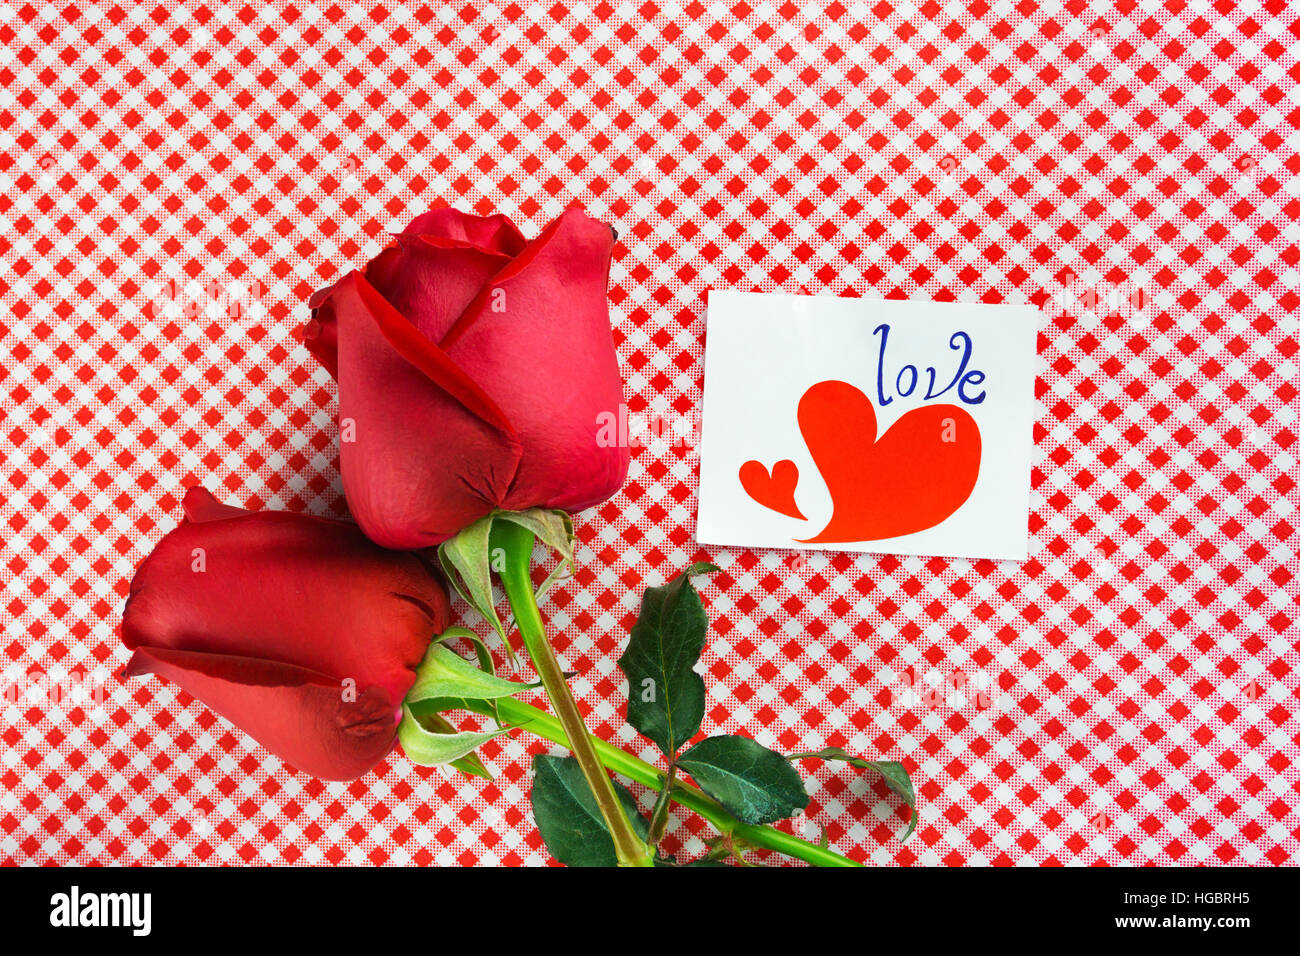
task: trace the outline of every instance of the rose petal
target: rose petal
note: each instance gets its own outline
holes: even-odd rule
[[[304,343],[309,352],[337,379],[337,325],[328,293],[314,306],[309,320],[303,330]],[[327,292],[333,293],[332,285]]]
[[[452,208],[438,208],[416,218],[391,247],[385,250],[366,267],[366,278],[401,313],[434,342],[438,342],[486,282],[527,244],[509,217],[499,214],[483,218]],[[337,379],[337,333],[332,312],[326,306],[335,286],[328,286],[314,292],[307,302],[313,313],[303,333],[306,347]]]
[[[523,447],[523,457],[502,508],[544,506],[578,511],[607,499],[623,485],[630,456],[626,445],[602,440],[601,422],[619,421],[623,391],[609,320],[607,300],[608,269],[614,240],[611,228],[572,208],[560,217],[490,281],[441,343],[448,356],[492,397],[510,421]]]
[[[486,283],[511,260],[508,256],[433,236],[404,236],[374,259],[365,270],[365,278],[394,308],[432,342],[438,342],[459,317]]]
[[[358,687],[376,686],[400,703],[410,686],[431,636],[446,629],[450,615],[445,590],[419,557],[376,548],[353,524],[286,512],[249,512],[217,521],[202,495],[187,496],[187,511],[199,519],[187,521],[165,536],[133,577],[122,623],[122,639],[129,648],[169,649],[262,659],[311,670],[338,680],[352,677]]]
[[[437,545],[501,504],[508,491],[522,453],[510,422],[495,402],[440,349],[408,323],[358,272],[338,284],[330,301],[338,326],[340,452],[344,484],[350,510],[371,540],[392,548],[419,548]]]
[[[403,231],[403,235],[421,235],[458,241],[475,247],[487,252],[496,253],[509,257],[516,256],[528,243],[511,220],[503,214],[482,217],[463,212],[454,208],[444,207],[432,210],[418,217]]]
[[[391,750],[396,734],[398,704],[381,688],[367,687],[348,695],[340,681],[308,669],[254,658],[151,647],[136,649],[125,671],[127,677],[152,673],[175,683],[271,751],[304,772],[329,780],[350,780],[365,774]]]
[[[184,494],[182,506],[187,521],[198,523],[246,515],[252,513],[247,510],[219,502],[207,489],[200,486],[191,486]]]

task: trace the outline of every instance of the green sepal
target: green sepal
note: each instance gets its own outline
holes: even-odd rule
[[[559,555],[559,561],[536,592],[536,599],[540,601],[553,585],[571,576],[574,568],[574,531],[571,517],[563,511],[537,508],[520,511],[498,511],[492,517],[496,520],[505,520],[523,527],[532,532],[537,540]]]
[[[412,715],[427,729],[434,733],[453,734],[457,732],[455,727],[435,709],[425,709],[426,702],[410,707]],[[476,753],[469,753],[462,757],[449,761],[448,765],[469,775],[488,780],[494,779],[493,775],[483,763]]]
[[[494,779],[493,775],[486,767],[476,753],[470,753],[461,758],[451,761],[448,765],[468,775],[491,781]]]
[[[504,728],[491,731],[458,731],[438,713],[425,713],[417,716],[408,704],[403,706],[403,717],[398,728],[398,739],[406,755],[413,763],[423,766],[436,766],[465,760],[481,745],[498,736],[508,733],[510,728]],[[481,769],[481,761],[474,760]]]
[[[514,695],[530,688],[527,684],[505,680],[479,668],[440,644],[433,643],[417,671],[416,679],[405,700],[410,703],[439,698],[460,698],[487,700]]]
[[[488,621],[501,638],[513,659],[513,651],[510,647],[504,626],[496,611],[491,579],[491,559],[489,537],[494,516],[490,515],[473,523],[451,538],[439,545],[437,551],[439,560],[444,572],[458,594]]]
[[[527,529],[548,548],[558,553],[559,561],[535,594],[539,600],[555,583],[572,575],[574,564],[574,532],[571,518],[563,511],[539,508],[520,511],[496,511],[470,525],[438,547],[437,552],[440,565],[456,592],[488,622],[501,638],[512,661],[516,662],[515,653],[507,638],[506,628],[496,610],[491,574],[503,570],[490,544],[493,524],[498,521],[506,521]]]
[[[406,698],[397,737],[407,755],[416,764],[428,766],[448,764],[470,774],[491,779],[491,775],[474,752],[482,743],[508,731],[497,718],[498,729],[493,731],[458,731],[440,712],[456,709],[469,709],[470,701],[486,703],[495,715],[495,700],[529,689],[531,685],[508,681],[494,675],[491,656],[479,638],[465,628],[452,627],[434,639],[417,671],[416,678]],[[465,638],[474,642],[482,670],[441,644],[451,638]]]
[[[450,626],[443,633],[434,637],[432,641],[433,644],[443,644],[453,639],[461,639],[469,641],[473,646],[482,670],[489,674],[495,675],[495,663],[485,642],[478,634],[466,627],[460,626]]]

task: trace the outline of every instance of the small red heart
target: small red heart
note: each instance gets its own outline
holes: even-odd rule
[[[792,460],[779,460],[772,468],[770,475],[766,466],[756,460],[744,462],[739,471],[739,478],[744,489],[756,502],[785,515],[806,520],[794,500],[794,493],[798,480],[798,468]]]
[[[833,501],[833,515],[825,528],[817,535],[800,543],[835,543],[869,541],[915,533],[937,525],[953,514],[970,496],[978,479],[982,441],[977,423],[965,409],[947,403],[922,406],[904,414],[877,440],[876,412],[870,400],[860,389],[841,381],[825,381],[810,387],[799,402],[798,417],[801,433]]]

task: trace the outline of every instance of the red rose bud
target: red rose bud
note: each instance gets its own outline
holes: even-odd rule
[[[133,578],[122,624],[123,642],[135,651],[125,671],[128,676],[152,673],[171,680],[298,769],[325,779],[353,779],[365,773],[388,753],[394,742],[403,701],[430,640],[448,626],[449,608],[444,588],[418,555],[380,550],[350,523],[285,512],[252,512],[220,504],[203,488],[191,488],[184,497],[185,521],[160,541]]]
[[[312,318],[305,332],[307,346],[338,380],[342,477],[351,513],[371,540],[394,549],[437,545],[492,511],[542,507],[574,512],[596,505],[618,491],[627,475],[628,449],[601,432],[600,423],[620,413],[622,386],[609,320],[606,293],[614,233],[576,208],[567,211],[529,242],[505,216],[475,217],[447,207],[420,216],[378,258],[311,297]]]

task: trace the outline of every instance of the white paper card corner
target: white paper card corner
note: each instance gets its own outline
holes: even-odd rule
[[[711,291],[708,308],[696,539],[703,544],[800,548],[1017,560],[1027,558],[1038,309],[1031,306],[888,300]]]

